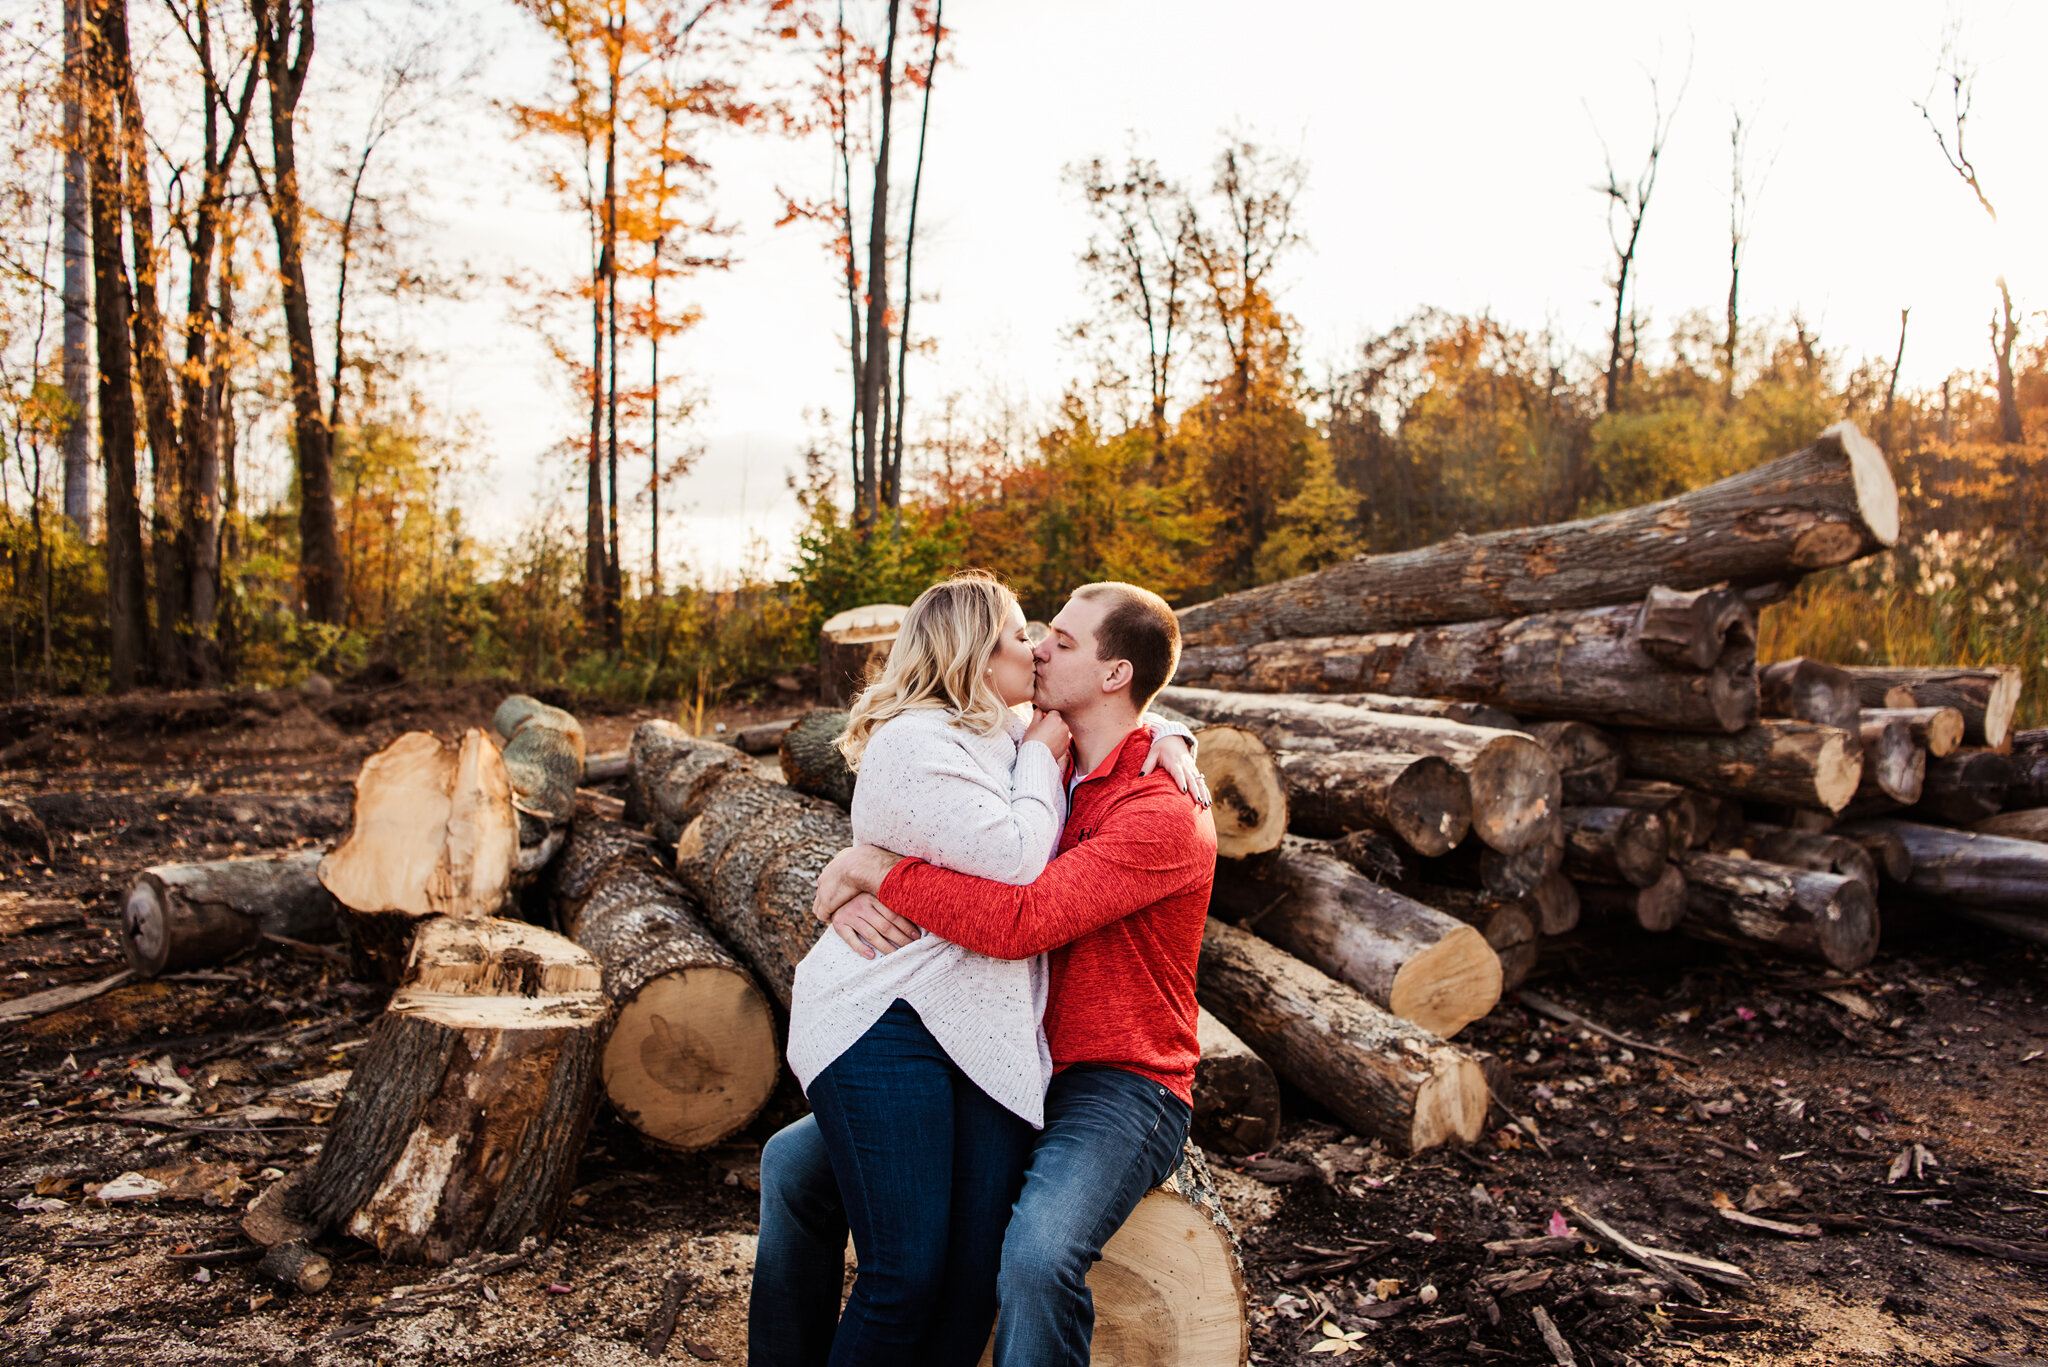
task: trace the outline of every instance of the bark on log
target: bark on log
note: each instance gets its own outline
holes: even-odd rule
[[[1569,806],[1601,806],[1624,776],[1626,754],[1621,739],[1599,727],[1580,721],[1547,721],[1521,727],[1549,752],[1560,771],[1563,802]]]
[[[1786,867],[1768,862],[1693,851],[1679,862],[1688,886],[1687,911],[1679,929],[1694,937],[1750,949],[1764,949],[1821,962],[1845,972],[1864,967],[1874,955],[1878,944],[1878,915],[1870,888],[1856,879]]]
[[[1857,841],[1834,834],[1810,834],[1761,823],[1748,823],[1742,829],[1739,846],[1752,858],[1790,867],[1835,874],[1860,880],[1875,894],[1878,890],[1878,866],[1872,853]]]
[[[1943,824],[1967,826],[1996,814],[2005,807],[2014,769],[2009,757],[1990,749],[1961,749],[1942,759],[1928,761],[1919,801],[1912,809],[1908,819],[1931,820]]]
[[[563,932],[596,959],[616,1018],[600,1064],[605,1095],[628,1124],[665,1149],[688,1151],[717,1143],[746,1126],[767,1103],[781,1072],[772,1009],[750,972],[703,927],[695,900],[664,873],[647,839],[620,824],[579,817],[571,840],[550,871],[550,902]]]
[[[333,1271],[331,1261],[304,1243],[295,1241],[278,1244],[269,1248],[256,1264],[254,1270],[259,1275],[291,1290],[306,1294],[317,1294],[331,1282]]]
[[[518,850],[519,828],[510,779],[501,754],[481,730],[471,729],[457,742],[445,743],[427,732],[406,733],[364,763],[356,781],[352,825],[345,840],[319,864],[319,879],[350,913],[344,924],[358,956],[388,982],[396,982],[416,922],[435,915],[474,919],[496,914],[509,899]]]
[[[725,943],[739,950],[780,1005],[787,1010],[795,968],[824,929],[812,916],[811,904],[819,873],[832,856],[852,843],[849,818],[836,806],[749,774],[730,774],[702,795],[676,845],[676,876],[701,904],[704,919]]]
[[[1405,876],[1407,863],[1392,839],[1381,832],[1364,829],[1350,832],[1330,842],[1331,852],[1374,881],[1383,883],[1396,881]]]
[[[1910,891],[1941,906],[1997,911],[2048,924],[2048,845],[2031,840],[1961,831],[1902,820],[1878,819],[1847,825],[1844,833],[1896,835],[1906,847],[1914,865],[1904,884]]]
[[[1657,659],[1697,671],[1708,671],[1721,656],[1731,633],[1741,634],[1755,643],[1757,606],[1743,592],[1724,585],[1681,591],[1657,585],[1645,592],[1635,627],[1641,649]]]
[[[1977,833],[2019,839],[2048,842],[2048,808],[2030,808],[2004,812],[1980,821],[1970,828]]]
[[[788,717],[739,729],[734,735],[733,744],[745,754],[758,755],[777,753],[784,733],[802,718]]]
[[[1370,881],[1318,843],[1290,835],[1272,859],[1259,861],[1256,870],[1220,861],[1212,901],[1215,914],[1240,925],[1360,992],[1377,1005],[1445,1039],[1494,1009],[1502,990],[1498,960],[1481,935],[1470,926]]]
[[[1849,671],[1855,678],[1863,707],[1895,707],[1903,704],[1887,700],[1896,688],[1908,690],[1914,707],[1954,707],[1964,715],[1966,743],[2001,750],[2009,743],[2011,722],[2020,697],[2022,680],[2019,668],[2008,664],[1975,668],[1929,668],[1853,667]]]
[[[583,775],[586,747],[583,729],[572,714],[520,693],[506,697],[493,715],[492,726],[504,743],[503,758],[512,785],[515,809],[521,813],[521,846],[527,850],[544,842],[547,832],[567,825],[574,815],[576,789]]]
[[[648,825],[663,844],[672,844],[700,805],[703,795],[732,774],[753,774],[749,759],[737,750],[714,741],[690,736],[675,724],[661,719],[640,723],[633,732],[630,745],[631,768],[628,801],[628,820]]]
[[[1477,1057],[1372,1004],[1365,996],[1253,935],[1211,918],[1205,930],[1198,980],[1199,1000],[1291,1083],[1323,1103],[1356,1133],[1380,1137],[1398,1152],[1412,1155],[1443,1144],[1469,1145],[1482,1132],[1487,1102],[1485,1078]]]
[[[1201,1152],[1190,1143],[1173,1175],[1145,1195],[1104,1249],[1087,1278],[1096,1313],[1089,1361],[1099,1367],[1139,1367],[1143,1364],[1172,1363],[1179,1367],[1243,1367],[1250,1349],[1247,1295],[1236,1238]]]
[[[1961,746],[1965,730],[1965,723],[1961,712],[1955,708],[1944,707],[1864,708],[1861,713],[1862,723],[1900,721],[1907,726],[1913,742],[1927,751],[1930,758],[1943,758]]]
[[[586,786],[593,784],[614,782],[628,777],[630,772],[630,752],[625,749],[592,754],[586,754],[582,770],[581,783]]]
[[[1684,919],[1687,901],[1687,884],[1676,864],[1666,863],[1656,882],[1644,887],[1621,884],[1585,883],[1578,887],[1585,915],[1598,920],[1626,920],[1643,930],[1659,933],[1673,929]]]
[[[846,610],[827,620],[821,627],[819,639],[819,681],[821,705],[830,708],[848,707],[887,658],[909,609],[903,605],[875,604]]]
[[[1858,732],[1860,705],[1856,677],[1843,668],[1801,657],[1760,666],[1758,672],[1760,712],[1762,716],[1796,719]]]
[[[1754,670],[1754,619],[1742,616],[1721,639],[1706,673],[1668,663],[1646,652],[1635,634],[1642,608],[1635,604],[1448,625],[1409,632],[1267,641],[1245,647],[1208,645],[1183,651],[1176,683],[1251,693],[1350,693],[1362,690],[1410,697],[1455,699],[1487,704],[1520,716],[1589,719],[1621,724],[1713,732],[1738,731],[1757,716]]]
[[[1245,1155],[1267,1151],[1278,1141],[1281,1121],[1280,1096],[1273,1070],[1206,1008],[1198,1011],[1199,1059],[1193,1085],[1193,1112],[1189,1137],[1211,1152]]]
[[[1417,876],[1483,889],[1498,896],[1517,899],[1528,897],[1562,870],[1566,845],[1561,826],[1546,842],[1513,854],[1504,854],[1469,838],[1442,858],[1417,864]]]
[[[1334,839],[1360,827],[1390,832],[1421,855],[1442,855],[1464,838],[1471,828],[1471,798],[1468,780],[1450,762],[1437,756],[1370,753],[1305,754],[1281,751],[1272,756],[1285,788],[1289,826],[1300,834]]]
[[[1806,722],[1770,719],[1731,736],[1696,736],[1637,731],[1628,734],[1630,772],[1635,775],[1683,784],[1725,797],[1839,811],[1853,798],[1863,765],[1850,732]]]
[[[1576,883],[1559,872],[1554,872],[1540,881],[1524,900],[1533,909],[1540,933],[1547,936],[1562,935],[1575,929],[1581,918],[1581,900]]]
[[[1631,807],[1657,814],[1664,823],[1669,843],[1669,857],[1675,859],[1686,851],[1706,842],[1715,829],[1723,805],[1720,799],[1683,785],[1648,779],[1628,778],[1619,783],[1609,795],[1606,805]]]
[[[1888,720],[1863,713],[1860,728],[1863,765],[1856,796],[1860,799],[1880,798],[1907,805],[1919,801],[1923,790],[1928,762],[1928,751],[1913,742],[1911,727],[1902,720]]]
[[[1466,776],[1471,794],[1473,832],[1487,845],[1512,854],[1551,837],[1561,804],[1561,782],[1556,765],[1540,745],[1525,734],[1470,726],[1427,717],[1409,717],[1363,711],[1311,698],[1217,692],[1199,689],[1169,688],[1161,695],[1168,704],[1213,725],[1228,724],[1254,730],[1269,748],[1303,752],[1378,751],[1387,753],[1436,755],[1449,761]],[[1210,783],[1220,809],[1223,800],[1212,777]]]
[[[1563,816],[1566,844],[1564,871],[1570,878],[1625,883],[1638,887],[1652,886],[1662,875],[1670,853],[1670,838],[1658,813],[1625,806],[1606,807],[1566,807]]]
[[[1517,718],[1501,709],[1482,703],[1434,698],[1406,697],[1383,693],[1353,692],[1336,694],[1318,694],[1320,700],[1374,711],[1408,716],[1431,717],[1472,725],[1509,730],[1525,729]]]
[[[315,850],[279,858],[252,858],[157,866],[141,871],[123,902],[120,929],[123,949],[136,973],[144,977],[216,963],[270,935],[302,941],[333,940],[341,907],[317,877],[323,852]]]
[[[1885,884],[1904,885],[1910,877],[1913,865],[1912,857],[1903,840],[1895,833],[1862,829],[1850,825],[1826,832],[1855,842],[1866,851]]]
[[[845,733],[850,713],[839,709],[815,709],[805,714],[783,732],[777,747],[785,782],[796,791],[832,802],[843,809],[849,808],[857,777],[835,744]]]
[[[1675,498],[1570,523],[1462,537],[1412,551],[1358,558],[1312,573],[1181,610],[1183,646],[1247,645],[1264,640],[1362,633],[1638,600],[1658,586],[1687,591],[1728,581],[1739,586],[1789,578],[1850,561],[1895,543],[1898,533],[1898,493],[1881,451],[1850,423],[1829,427],[1811,447]]]
[[[2048,806],[2048,752],[2029,751],[2012,757],[2011,777],[2006,793],[2007,805],[2018,807]]]
[[[423,927],[403,986],[373,1028],[299,1200],[316,1225],[341,1229],[376,1246],[388,1260],[445,1264],[476,1250],[506,1251],[528,1236],[547,1237],[565,1209],[599,1087],[599,1060],[609,1019],[594,960],[560,937],[520,922],[440,920]]]

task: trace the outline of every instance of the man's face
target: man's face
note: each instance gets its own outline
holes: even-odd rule
[[[1035,647],[1036,679],[1033,703],[1042,710],[1067,712],[1083,706],[1102,696],[1102,683],[1117,662],[1098,659],[1096,632],[1111,606],[1106,600],[1070,599],[1049,623],[1050,633]]]

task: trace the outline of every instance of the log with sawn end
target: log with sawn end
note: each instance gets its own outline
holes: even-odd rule
[[[1919,801],[1922,794],[1929,760],[1927,750],[1914,742],[1910,725],[1903,721],[1863,712],[1859,725],[1863,759],[1863,771],[1859,781],[1857,797],[1859,801],[1878,799],[1909,805]]]
[[[1687,884],[1676,864],[1666,863],[1657,880],[1648,886],[1589,882],[1577,885],[1585,916],[1595,920],[1627,919],[1644,931],[1661,932],[1673,929],[1684,918],[1687,899]]]
[[[1951,754],[1962,744],[1966,727],[1962,713],[1952,707],[1862,708],[1861,723],[1866,726],[1875,721],[1905,723],[1914,743],[1926,750],[1930,758],[1939,759]]]
[[[806,713],[782,732],[776,748],[785,782],[798,792],[830,801],[844,809],[850,807],[857,776],[837,746],[845,732],[850,715],[846,710],[820,708]]]
[[[1468,780],[1449,761],[1432,755],[1349,752],[1318,754],[1281,750],[1272,756],[1286,790],[1289,827],[1304,835],[1333,838],[1363,827],[1393,834],[1419,854],[1433,856],[1447,852],[1466,836],[1471,827],[1471,798]]]
[[[1811,659],[1800,657],[1759,666],[1757,673],[1761,716],[1796,719],[1857,732],[1861,707],[1855,676],[1843,668]]]
[[[1941,759],[1928,761],[1918,801],[1905,818],[1963,826],[1967,826],[1998,813],[2006,804],[2015,769],[2010,757],[1991,749],[1960,749]]]
[[[504,699],[493,715],[492,726],[504,742],[503,758],[513,791],[513,803],[519,817],[521,847],[516,870],[523,875],[533,875],[558,853],[575,810],[576,790],[584,772],[587,741],[574,715],[527,695],[513,694]]]
[[[1913,866],[1904,883],[1908,891],[1946,908],[1998,911],[2048,925],[2048,845],[2032,840],[1962,831],[1903,820],[1875,819],[1846,825],[1842,832],[1853,837],[1869,833],[1895,836],[1905,845]]]
[[[1874,893],[1878,890],[1878,866],[1872,852],[1858,841],[1832,833],[1807,833],[1762,823],[1747,823],[1742,827],[1740,846],[1752,858],[1786,866],[1854,878],[1862,882]]]
[[[1626,753],[1622,741],[1612,733],[1590,723],[1572,720],[1538,722],[1512,728],[1526,731],[1551,754],[1560,771],[1564,804],[1576,806],[1601,805],[1625,775]]]
[[[1539,911],[1525,899],[1501,898],[1483,890],[1411,880],[1399,884],[1398,891],[1418,902],[1457,919],[1478,930],[1501,962],[1503,994],[1518,987],[1534,964]]]
[[[631,734],[627,819],[649,827],[663,844],[674,844],[683,827],[699,808],[704,795],[732,774],[753,774],[753,766],[744,753],[716,741],[691,736],[674,723],[662,719],[640,723]]]
[[[1626,883],[1638,887],[1652,886],[1662,877],[1670,852],[1670,839],[1661,817],[1655,812],[1627,806],[1566,807],[1563,817],[1566,845],[1564,872],[1573,879]]]
[[[1242,1367],[1249,1352],[1248,1298],[1236,1237],[1200,1149],[1188,1143],[1174,1172],[1160,1185],[1149,1190],[1106,1245],[1087,1277],[1095,1318],[1089,1361],[1106,1367],[1160,1362],[1162,1345],[1170,1345],[1170,1360],[1178,1367]]]
[[[1193,1111],[1189,1135],[1207,1150],[1236,1156],[1267,1151],[1279,1141],[1281,1102],[1277,1081],[1269,1065],[1206,1009],[1198,1009],[1198,1037],[1200,1056],[1193,1085]]]
[[[1850,667],[1863,707],[1952,707],[1961,712],[1965,723],[1965,743],[2003,750],[2009,742],[2011,724],[2020,696],[2023,681],[2019,669],[2008,664],[1971,668]]]
[[[1853,797],[1862,772],[1860,748],[1852,734],[1837,728],[1790,720],[1766,719],[1741,732],[1725,736],[1686,735],[1638,730],[1627,733],[1630,772],[1638,776],[1676,782],[1721,796],[1839,812]]]
[[[1683,785],[1648,779],[1628,778],[1617,784],[1609,795],[1605,805],[1630,807],[1657,814],[1665,825],[1669,857],[1676,858],[1686,850],[1706,843],[1717,825],[1722,804],[1720,799]]]
[[[145,978],[218,962],[268,936],[311,942],[333,940],[342,908],[317,876],[323,852],[316,850],[275,858],[250,858],[155,866],[140,872],[122,904],[120,930],[123,949],[136,972]]]
[[[1692,936],[1741,947],[1767,950],[1818,961],[1845,972],[1865,967],[1877,951],[1879,924],[1875,899],[1868,886],[1858,879],[1693,850],[1678,862],[1688,885],[1687,910],[1679,929]]]

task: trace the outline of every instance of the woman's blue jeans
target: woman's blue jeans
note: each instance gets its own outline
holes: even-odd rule
[[[973,1367],[986,1343],[994,1316],[1003,1234],[1033,1146],[1030,1124],[992,1100],[953,1063],[910,1005],[899,1000],[851,1047],[811,1082],[808,1092],[854,1240],[859,1265],[856,1281],[832,1340],[830,1367]]]

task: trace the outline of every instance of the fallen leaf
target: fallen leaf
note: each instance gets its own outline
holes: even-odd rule
[[[1889,1166],[1885,1180],[1887,1184],[1894,1184],[1911,1170],[1913,1159],[1913,1152],[1910,1147],[1901,1150],[1894,1158]]]
[[[1372,1295],[1381,1300],[1390,1300],[1400,1295],[1401,1283],[1399,1279],[1391,1278],[1370,1280],[1368,1288]]]
[[[1570,1227],[1566,1219],[1560,1211],[1554,1209],[1549,1219],[1545,1233],[1550,1237],[1570,1237]]]
[[[1779,1179],[1768,1183],[1749,1186],[1740,1208],[1747,1213],[1771,1209],[1798,1199],[1803,1194],[1801,1187]]]

